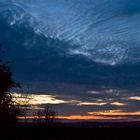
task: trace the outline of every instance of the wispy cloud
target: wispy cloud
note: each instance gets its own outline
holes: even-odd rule
[[[132,96],[127,98],[130,100],[133,100],[140,101],[140,96]]]
[[[59,99],[58,100],[55,96],[51,95],[41,95],[29,94],[31,95],[24,94],[15,93],[11,94],[13,95],[15,101],[21,105],[24,105],[27,101],[28,105],[34,105],[49,104],[61,104],[66,102],[66,101]]]
[[[125,103],[119,102],[116,101],[116,102],[109,103],[112,105],[121,106],[127,105]]]
[[[105,116],[127,116],[136,115],[140,115],[140,111],[128,112],[121,110],[104,110],[106,111],[92,112],[88,112],[89,115],[93,115],[97,116],[95,115],[100,116],[98,115]]]

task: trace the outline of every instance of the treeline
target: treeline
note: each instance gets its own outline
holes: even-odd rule
[[[56,111],[53,109],[51,108],[53,107],[45,107],[45,108],[32,111],[34,110],[30,109],[32,110],[28,109],[21,109],[21,112],[19,118],[19,122],[23,122],[24,125],[28,124],[26,125],[30,124],[29,123],[33,125],[45,125],[50,126],[54,124],[56,120],[56,116],[58,115]]]

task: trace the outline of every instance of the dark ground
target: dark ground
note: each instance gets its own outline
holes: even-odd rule
[[[50,128],[43,126],[17,126],[19,127],[6,128],[0,129],[0,140],[82,140],[80,139],[89,140],[96,140],[100,139],[105,140],[105,139],[110,140],[108,139],[113,140],[115,139],[120,140],[126,140],[128,139],[133,140],[137,139],[138,140],[140,139],[140,127],[91,127],[56,127]]]

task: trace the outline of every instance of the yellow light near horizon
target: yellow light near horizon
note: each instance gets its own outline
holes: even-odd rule
[[[91,106],[95,106],[93,105],[100,106],[108,104],[105,102],[94,102],[96,103],[90,102],[81,102],[78,104],[76,105],[83,106],[89,106],[87,105]]]
[[[134,100],[140,101],[140,96],[131,96],[133,97],[127,97],[129,98],[127,99]]]
[[[21,94],[16,93],[12,94],[14,100],[17,102],[21,105],[25,105],[27,103],[29,105],[33,105],[48,104],[58,104],[65,103],[65,101],[63,100],[57,99],[55,96],[51,95],[34,95],[36,94],[32,95],[34,94],[30,95],[27,95],[23,94],[23,95]]]
[[[140,115],[140,111],[131,112],[127,112],[122,110],[108,110],[106,111],[91,112],[88,112],[88,115],[94,115],[97,116],[95,115],[106,116],[127,116],[136,115]]]
[[[109,104],[112,104],[110,105],[122,106],[127,105],[125,103],[117,102],[113,102]]]
[[[92,102],[88,102],[80,100],[66,99],[61,99],[56,96],[52,95],[46,95],[48,94],[43,95],[39,94],[31,94],[27,95],[29,94],[12,93],[13,98],[15,102],[21,105],[26,105],[26,104],[30,105],[34,105],[49,104],[62,104],[64,103],[73,105],[82,106],[101,106],[109,104],[107,105],[123,106],[127,104],[117,101],[112,102],[108,101],[105,101],[101,99],[97,99],[97,100]]]
[[[32,98],[33,98],[30,102],[30,104],[58,104],[65,103],[65,101],[58,99],[54,96],[48,95],[33,95]]]

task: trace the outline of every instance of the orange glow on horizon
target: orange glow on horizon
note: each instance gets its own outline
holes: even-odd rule
[[[61,119],[72,120],[120,120],[128,118],[128,116],[140,116],[140,111],[134,112],[124,112],[120,110],[109,110],[111,111],[95,112],[88,112],[88,115],[62,115],[56,116],[57,119]],[[27,116],[28,119],[35,119],[39,117],[37,116]],[[20,116],[17,118],[21,119],[24,119],[24,116]],[[42,119],[46,117],[45,116],[42,116],[38,118],[42,118]]]
[[[75,120],[111,120],[122,119],[122,117],[116,117],[118,118],[114,117],[109,117],[101,116],[97,116],[83,115],[72,115],[68,116],[59,116],[56,118],[61,119]]]
[[[73,120],[109,120],[122,119],[122,117],[119,117],[115,118],[117,117],[112,117],[98,116],[83,115],[72,115],[68,116],[57,116],[56,119],[60,119]],[[26,116],[27,119],[36,119],[39,117],[37,116]],[[22,116],[17,117],[20,119],[24,119],[26,117]],[[44,116],[40,116],[39,119],[43,119],[46,117]]]

